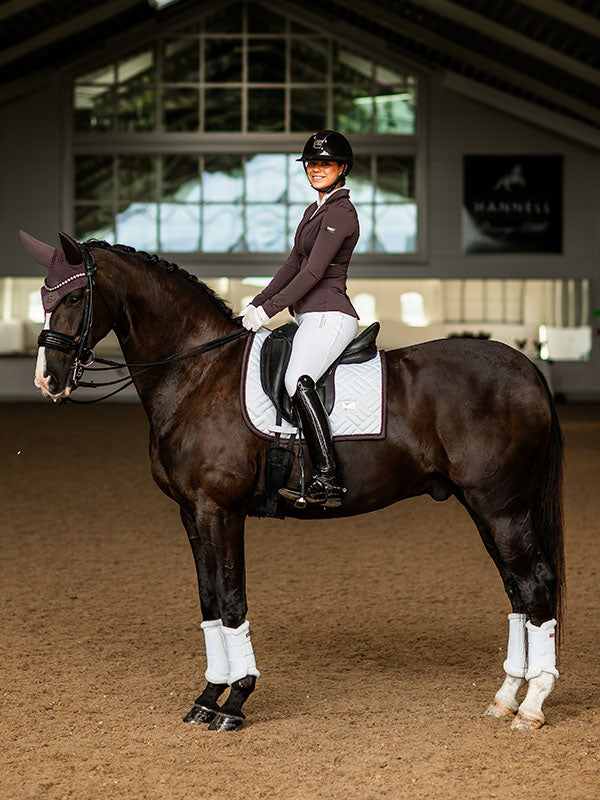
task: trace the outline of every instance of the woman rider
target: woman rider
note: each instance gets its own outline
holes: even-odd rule
[[[315,387],[316,382],[356,336],[358,328],[358,316],[346,292],[346,280],[349,261],[359,237],[358,217],[344,184],[353,163],[352,149],[346,137],[337,131],[323,130],[314,134],[307,140],[301,157],[309,183],[318,193],[318,200],[307,208],[297,229],[293,249],[268,286],[256,296],[242,314],[242,324],[249,330],[256,331],[277,313],[288,306],[298,325],[285,378],[285,385],[304,434],[315,474],[306,488],[306,501],[329,507],[340,506],[343,490],[338,477],[327,416]],[[288,499],[298,499],[301,492],[285,488],[279,492]]]

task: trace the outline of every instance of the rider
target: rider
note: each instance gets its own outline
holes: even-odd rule
[[[292,251],[269,284],[242,313],[243,326],[255,332],[277,313],[288,306],[298,325],[285,378],[285,385],[304,433],[315,474],[306,488],[306,501],[330,507],[340,506],[343,489],[338,478],[328,418],[315,387],[316,382],[356,336],[358,328],[358,316],[346,292],[346,280],[349,261],[359,237],[358,217],[344,184],[353,163],[352,147],[345,136],[334,130],[322,130],[312,135],[305,144],[301,158],[309,183],[318,193],[318,200],[307,208],[297,229]],[[298,499],[301,492],[285,488],[279,492],[289,499]]]

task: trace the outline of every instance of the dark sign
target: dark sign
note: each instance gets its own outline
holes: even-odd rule
[[[463,157],[463,181],[462,245],[464,253],[501,252],[562,253],[562,156],[509,156],[469,155]]]

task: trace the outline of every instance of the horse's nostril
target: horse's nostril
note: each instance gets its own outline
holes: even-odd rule
[[[49,392],[54,394],[56,391],[58,384],[56,379],[53,375],[49,375],[48,378],[48,384],[47,384]]]

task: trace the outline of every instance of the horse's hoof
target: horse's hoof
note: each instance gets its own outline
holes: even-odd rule
[[[485,717],[499,719],[505,719],[514,716],[516,709],[512,709],[504,705],[496,700],[490,704],[484,714]]]
[[[540,729],[544,724],[545,720],[543,716],[536,715],[529,713],[519,712],[511,724],[511,730],[528,731]]]
[[[243,724],[245,717],[243,716],[236,716],[222,713],[218,713],[211,722],[208,729],[215,731],[233,731],[239,729]]]
[[[204,706],[195,704],[192,709],[182,720],[186,723],[202,724],[212,722],[217,715],[217,711],[208,708]]]

